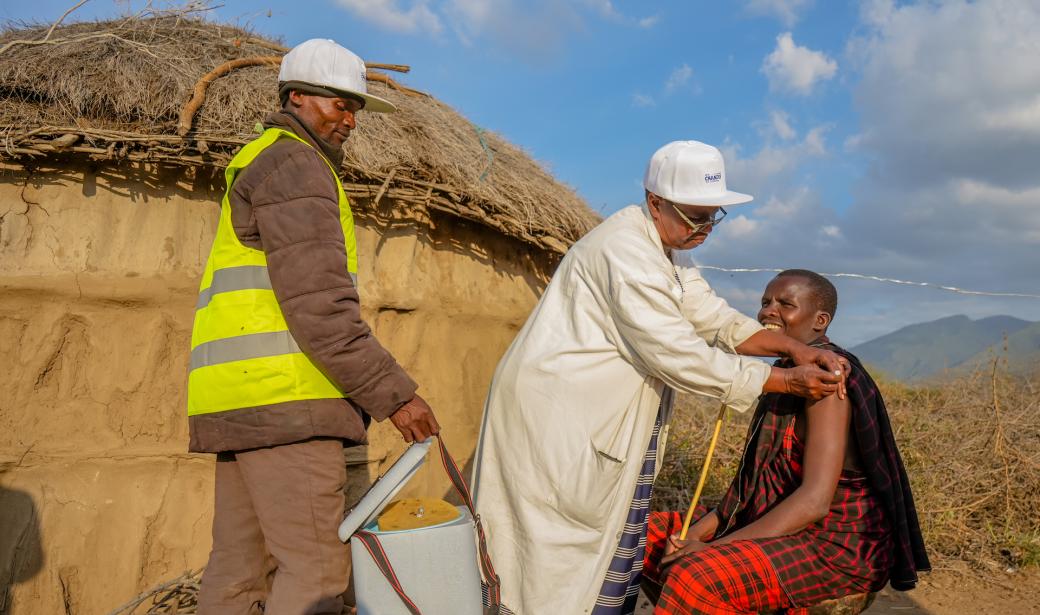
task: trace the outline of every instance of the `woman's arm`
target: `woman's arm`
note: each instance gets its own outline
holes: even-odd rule
[[[752,335],[735,348],[738,353],[753,356],[761,356],[790,357],[797,347],[804,346],[800,342],[778,331],[762,330]]]
[[[851,408],[849,402],[832,395],[816,402],[808,401],[806,405],[807,424],[803,478],[802,483],[793,493],[762,517],[737,531],[710,544],[723,544],[739,540],[774,537],[794,533],[827,515],[836,490],[845,457],[851,416]]]
[[[761,330],[749,337],[735,348],[738,354],[753,356],[777,356],[790,358],[796,365],[816,365],[829,373],[840,376],[833,380],[838,383],[838,394],[840,398],[846,398],[845,379],[852,369],[847,359],[829,350],[808,346],[778,331]]]
[[[691,525],[688,532],[688,536],[694,540],[706,541],[711,539],[719,527],[720,519],[716,509],[712,509]]]
[[[796,365],[815,365],[826,370],[826,374],[816,375],[823,379],[825,383],[833,383],[837,385],[838,398],[842,399],[846,398],[846,379],[851,369],[849,360],[836,353],[807,345],[780,332],[761,330],[745,340],[736,347],[737,354],[755,357],[786,357],[794,361]],[[784,377],[780,367],[773,367],[773,373],[770,381],[766,383],[765,392],[792,392],[817,401],[822,395],[807,395],[798,391],[786,391],[772,385]],[[827,394],[833,392],[828,389]]]

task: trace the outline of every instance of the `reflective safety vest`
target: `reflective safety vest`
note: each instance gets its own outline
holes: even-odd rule
[[[264,251],[242,245],[233,229],[229,196],[234,180],[261,152],[281,138],[291,138],[310,145],[292,132],[270,127],[258,138],[244,146],[232,159],[225,172],[227,190],[222,200],[219,223],[200,287],[192,335],[188,396],[188,416],[199,415],[297,400],[346,397],[344,393],[303,353],[290,333],[272,288]],[[328,164],[337,185],[340,219],[344,234],[349,274],[357,282],[357,248],[352,213],[337,172]]]

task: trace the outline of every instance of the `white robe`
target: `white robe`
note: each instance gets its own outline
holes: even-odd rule
[[[501,578],[503,603],[519,615],[578,615],[592,610],[619,539],[666,387],[716,398],[741,413],[755,402],[769,373],[768,364],[729,353],[762,327],[730,307],[712,291],[696,268],[674,267],[645,208],[630,206],[613,215],[576,243],[562,260],[545,293],[497,367],[488,396],[474,466],[476,505],[488,534],[493,562]],[[667,427],[661,433],[659,455],[663,454]],[[665,426],[671,406],[668,399],[663,406]]]

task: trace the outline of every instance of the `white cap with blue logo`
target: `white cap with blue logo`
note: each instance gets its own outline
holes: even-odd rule
[[[720,151],[713,146],[697,141],[674,141],[658,149],[651,158],[644,179],[644,187],[649,191],[671,202],[687,205],[718,206],[734,206],[752,201],[752,196],[727,189],[724,162]]]

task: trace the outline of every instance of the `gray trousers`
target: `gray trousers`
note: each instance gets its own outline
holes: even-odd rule
[[[197,615],[282,615],[341,614],[350,575],[349,547],[338,540],[337,532],[344,513],[343,487],[346,477],[342,442],[337,439],[313,439],[298,443],[217,455],[212,553],[201,581]]]

